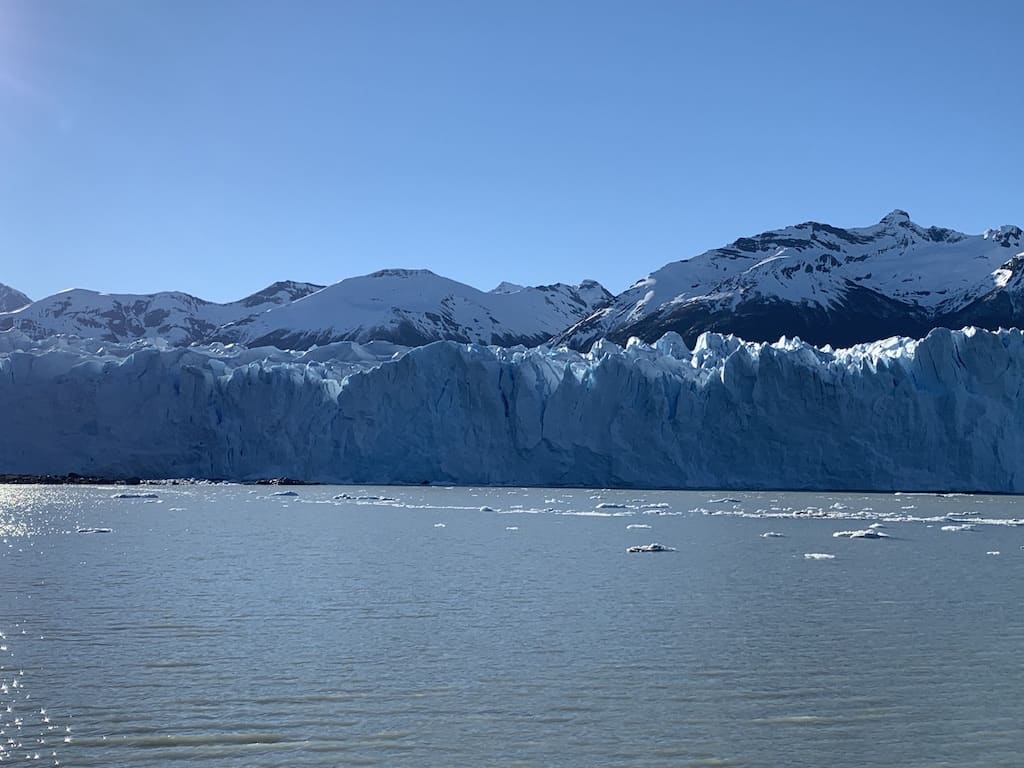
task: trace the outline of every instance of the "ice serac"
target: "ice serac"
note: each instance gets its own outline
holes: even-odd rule
[[[630,287],[605,307],[556,337],[555,341],[582,350],[602,336],[623,343],[632,335],[651,342],[669,330],[678,332],[691,344],[702,331],[729,332],[754,341],[773,341],[784,335],[797,336],[821,345],[845,346],[895,335],[921,337],[934,327],[959,328],[970,324],[992,329],[1024,325],[1024,287],[1021,269],[1024,264],[1024,237],[1019,227],[1006,226],[973,236],[942,228],[917,226],[905,211],[895,210],[870,227],[843,229],[815,221],[739,239],[729,245],[666,266]]]
[[[0,312],[11,312],[22,308],[30,304],[31,300],[23,293],[0,282]]]
[[[716,334],[702,334],[691,351],[675,333],[650,346],[634,340],[625,349],[605,340],[585,354],[563,349],[513,349],[441,342],[409,350],[390,344],[341,342],[306,353],[236,347],[181,348],[107,344],[78,345],[66,339],[36,342],[14,330],[0,336],[0,468],[7,472],[247,479],[277,475],[336,482],[504,484],[710,488],[1024,491],[1024,336],[1020,331],[937,330],[922,340],[894,339],[831,352],[794,340],[759,345]]]
[[[501,345],[539,345],[608,302],[612,296],[593,280],[576,285],[558,284],[529,288],[505,282],[487,293],[424,269],[387,269],[364,276],[346,279],[300,300],[227,326],[212,337],[216,341],[304,349],[341,340],[363,342],[375,339],[416,346],[439,340]]]

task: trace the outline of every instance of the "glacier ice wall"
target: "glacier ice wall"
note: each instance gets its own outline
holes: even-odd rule
[[[414,349],[341,343],[303,353],[219,347],[180,349],[149,345],[89,348],[57,340],[42,343],[0,337],[0,472],[97,474],[242,479],[283,476],[330,482],[494,484],[722,488],[1024,491],[1024,337],[1020,331],[938,330],[921,340],[894,339],[835,351],[784,339],[771,346],[705,333],[691,351],[672,333],[651,346],[633,342],[624,349],[602,340],[586,355],[563,349],[508,349],[442,342]]]

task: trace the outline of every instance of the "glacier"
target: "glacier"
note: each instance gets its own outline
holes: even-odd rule
[[[59,336],[36,340],[14,330],[0,334],[0,466],[6,472],[248,480],[280,476],[335,483],[416,483],[610,487],[1024,492],[1024,335],[1018,330],[965,330],[936,329],[920,340],[894,338],[836,350],[785,338],[771,345],[705,332],[691,349],[673,332],[648,345],[633,338],[624,348],[603,339],[585,353],[563,348],[507,348],[441,341],[410,349],[387,342],[337,342],[303,352],[220,344],[183,348],[152,340],[121,344]]]

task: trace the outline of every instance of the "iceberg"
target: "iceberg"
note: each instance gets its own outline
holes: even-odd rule
[[[677,551],[675,549],[658,543],[652,543],[645,545],[629,546],[626,551],[628,553],[648,553],[671,552]]]
[[[119,344],[63,337],[33,340],[17,331],[0,332],[0,466],[5,472],[244,480],[284,476],[331,483],[677,488],[1024,492],[1024,334],[1017,330],[966,330],[937,329],[921,340],[898,338],[831,351],[788,338],[769,345],[705,332],[691,350],[672,332],[653,344],[597,342],[588,353],[543,346],[531,349],[439,342],[416,348],[339,342],[303,352],[218,344],[185,348],[146,342]]]
[[[837,531],[832,534],[834,538],[839,538],[844,537],[852,539],[875,539],[890,538],[889,535],[876,529],[869,527],[870,528],[858,530],[849,530]]]

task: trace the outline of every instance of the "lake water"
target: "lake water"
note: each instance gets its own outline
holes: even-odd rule
[[[94,766],[814,766],[985,766],[1019,766],[1024,758],[1024,528],[1003,523],[1024,517],[1023,499],[1012,497],[834,494],[664,492],[525,489],[300,487],[289,497],[265,487],[186,485],[131,488],[0,486],[0,763]],[[833,532],[863,528],[881,522],[890,539],[835,538]],[[627,554],[626,547],[655,542],[677,549],[673,553]],[[155,493],[157,498],[111,498],[124,493]]]

